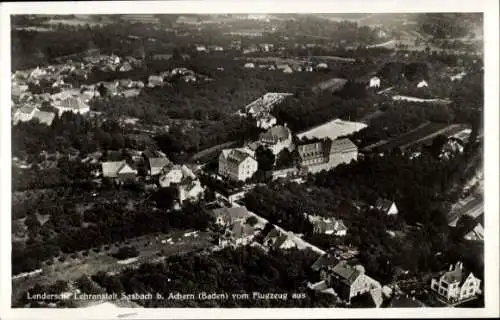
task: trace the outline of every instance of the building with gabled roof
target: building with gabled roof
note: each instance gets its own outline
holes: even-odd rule
[[[263,241],[263,245],[269,248],[275,249],[276,250],[281,249],[281,250],[293,248],[298,247],[294,239],[294,234],[291,232],[283,232],[275,228],[267,234]]]
[[[299,143],[297,150],[299,154],[301,167],[307,167],[310,172],[314,173],[323,170],[330,170],[343,163],[349,163],[353,160],[357,160],[358,152],[357,146],[348,139],[338,139],[333,141],[329,139],[323,139],[321,140],[316,140]]]
[[[395,215],[399,212],[395,202],[392,201],[387,199],[382,198],[378,198],[375,205],[375,208],[382,213],[388,215]]]
[[[442,272],[440,276],[431,280],[431,290],[435,292],[439,297],[449,303],[454,303],[475,298],[481,292],[480,288],[481,280],[475,277],[473,273],[465,270],[461,261],[459,261],[453,266],[451,264],[448,271]]]
[[[247,207],[227,207],[211,210],[211,214],[215,219],[215,223],[221,226],[228,226],[233,225],[237,221],[248,218],[250,215],[246,208]]]
[[[225,149],[220,153],[219,160],[219,165],[218,172],[220,176],[225,177],[232,180],[239,181],[244,181],[252,177],[258,168],[258,164],[250,150],[247,150],[243,148],[239,148],[237,149]]]
[[[326,218],[319,216],[309,215],[305,214],[306,217],[313,226],[313,231],[314,233],[330,235],[341,236],[345,236],[348,230],[343,221],[338,219],[332,218]]]
[[[325,280],[328,285],[337,293],[338,297],[348,302],[354,297],[369,293],[373,290],[381,287],[380,283],[367,275],[365,273],[364,267],[360,265],[351,265],[347,260],[341,260],[332,269],[330,265],[328,269],[322,268],[321,276],[322,280]]]
[[[171,161],[166,157],[152,157],[147,159],[148,161],[147,163],[149,175],[154,176],[160,175],[162,172],[163,168],[171,164]]]
[[[278,154],[283,150],[290,147],[292,143],[292,136],[291,132],[287,126],[278,125],[270,128],[265,132],[260,134],[259,139],[259,143],[272,151],[274,155]]]
[[[120,161],[110,161],[101,163],[102,172],[102,176],[106,178],[112,178],[122,182],[135,179],[137,175],[137,171],[133,168],[124,160]]]
[[[85,114],[89,112],[90,111],[90,107],[79,98],[75,97],[69,97],[61,101],[58,101],[54,106],[58,111],[60,117],[64,112],[71,112],[77,114]]]
[[[480,223],[479,223],[475,225],[473,229],[466,234],[465,234],[464,238],[465,240],[474,241],[483,241],[484,239],[484,229],[482,224]]]

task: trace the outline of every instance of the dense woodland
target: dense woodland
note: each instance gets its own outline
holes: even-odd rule
[[[309,184],[282,184],[278,182],[270,186],[257,187],[246,195],[245,204],[249,209],[263,216],[271,222],[298,233],[304,234],[308,240],[326,250],[339,243],[359,246],[360,250],[360,259],[366,263],[365,267],[375,276],[382,280],[390,280],[395,274],[395,266],[414,272],[424,272],[430,270],[440,270],[442,260],[433,257],[436,252],[446,252],[457,257],[456,247],[464,246],[460,239],[450,234],[446,217],[450,204],[458,198],[456,194],[447,195],[451,188],[471,176],[474,172],[479,163],[474,160],[481,151],[475,147],[463,156],[458,156],[449,161],[442,161],[427,153],[411,161],[405,156],[395,153],[382,158],[369,158],[347,165],[342,165],[329,172],[324,172],[311,176]],[[306,213],[342,219],[349,229],[347,236],[343,239],[312,234],[312,226],[303,215]],[[367,208],[374,205],[379,196],[396,202],[400,213],[397,217],[388,217]],[[404,238],[390,236],[386,230],[406,231],[405,225],[420,225],[417,231],[408,233]],[[482,272],[481,266],[474,262],[476,272]],[[463,258],[469,261],[473,260],[470,255]],[[408,259],[412,255],[418,259]]]

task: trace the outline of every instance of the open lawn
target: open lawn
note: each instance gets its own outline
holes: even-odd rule
[[[367,127],[365,123],[358,122],[346,121],[340,119],[336,119],[310,129],[297,135],[298,138],[303,138],[305,137],[310,139],[315,138],[329,138],[334,140],[341,136],[346,136],[359,131]]]

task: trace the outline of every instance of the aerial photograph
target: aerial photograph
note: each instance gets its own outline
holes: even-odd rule
[[[11,84],[11,258],[12,308],[274,308],[485,308],[484,191],[483,141],[484,75],[483,13],[393,13],[285,14],[10,14]]]

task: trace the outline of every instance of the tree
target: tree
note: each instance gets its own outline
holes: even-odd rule
[[[101,97],[106,97],[108,94],[108,88],[105,87],[103,83],[100,83],[97,87],[97,89]]]
[[[177,192],[178,194],[177,188],[173,187],[164,187],[166,188],[161,188],[153,194],[152,199],[152,200],[156,202],[157,206],[161,208],[168,209],[172,208],[173,205],[175,201],[178,197]]]
[[[251,216],[247,218],[246,221],[247,224],[253,227],[258,221],[256,217],[255,216]]]
[[[275,161],[275,157],[273,153],[270,149],[264,148],[263,146],[259,146],[256,151],[256,159],[258,163],[258,169],[265,172],[273,169]]]
[[[126,247],[122,247],[112,256],[120,260],[136,257],[139,255],[139,252],[135,247],[131,246],[124,246]]]

